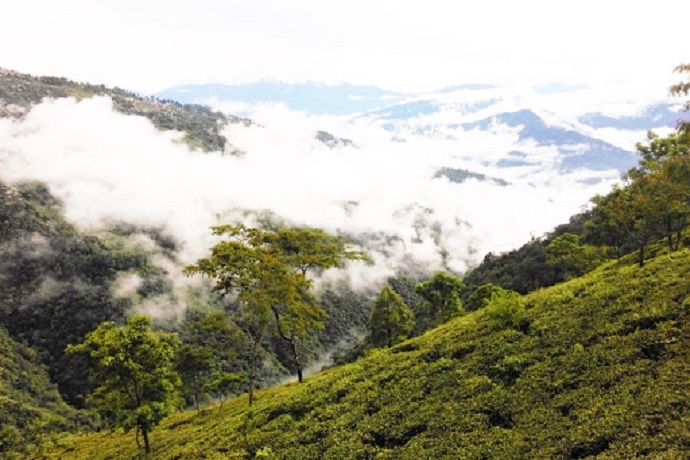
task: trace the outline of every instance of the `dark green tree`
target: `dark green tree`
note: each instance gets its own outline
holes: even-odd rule
[[[213,311],[189,320],[181,334],[183,343],[177,355],[177,367],[182,379],[188,403],[194,403],[198,410],[202,399],[208,395],[211,382],[215,380],[219,374],[232,374],[245,375],[244,383],[246,380],[246,356],[245,352],[249,347],[248,339],[227,311]],[[239,391],[241,385],[236,385],[232,390]]]
[[[368,341],[374,348],[389,347],[406,339],[414,327],[415,322],[413,312],[404,302],[401,296],[394,291],[391,286],[387,284],[383,288],[375,302],[373,310],[367,326],[369,333]]]
[[[215,364],[214,359],[213,352],[210,348],[203,346],[196,346],[192,344],[186,343],[177,350],[175,367],[181,378],[183,386],[183,392],[187,398],[192,400],[197,411],[200,409],[200,405],[204,396],[204,386],[209,378]]]
[[[469,311],[475,311],[485,307],[491,298],[494,292],[500,291],[504,291],[504,289],[491,283],[487,283],[481,286],[480,286],[473,290],[465,304],[465,308]]]
[[[426,329],[435,327],[462,313],[462,305],[461,294],[464,287],[462,280],[444,272],[436,272],[432,279],[421,283],[415,287],[415,291],[423,300],[421,314],[417,314],[417,320],[422,321]]]
[[[95,387],[94,392],[89,396],[89,401],[97,410],[114,424],[127,430],[135,429],[138,444],[140,432],[143,436],[146,453],[150,452],[149,433],[161,420],[179,407],[181,401],[179,396],[180,378],[174,368],[174,354],[179,343],[176,334],[155,332],[151,328],[151,319],[143,315],[136,315],[128,320],[125,326],[118,326],[112,322],[104,322],[95,330],[87,335],[81,344],[68,346],[67,353],[86,355],[91,365],[90,377]]]
[[[578,235],[570,233],[564,233],[551,241],[546,247],[547,255],[547,264],[558,268],[563,274],[563,278],[568,279],[580,276],[596,267],[604,258],[602,252],[599,248],[593,246],[582,244]]]

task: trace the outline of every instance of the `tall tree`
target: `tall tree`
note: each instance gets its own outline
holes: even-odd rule
[[[186,274],[200,273],[216,280],[215,289],[225,293],[235,293],[239,302],[243,304],[246,310],[255,310],[254,314],[266,308],[273,314],[276,331],[290,346],[299,382],[303,379],[302,366],[298,344],[309,332],[322,327],[325,314],[324,310],[317,304],[311,290],[312,282],[307,276],[309,270],[341,267],[347,259],[362,260],[367,257],[361,252],[352,250],[349,243],[341,237],[328,235],[322,229],[292,228],[273,230],[246,227],[242,225],[225,225],[212,228],[215,235],[228,237],[211,249],[211,257],[198,260],[196,264],[186,268]]]
[[[387,284],[383,288],[376,300],[371,315],[370,319],[367,325],[369,332],[368,340],[373,347],[389,347],[407,338],[414,327],[415,322],[413,312],[404,302],[401,296],[395,292],[391,286]]]
[[[178,340],[175,334],[152,331],[150,318],[143,315],[136,315],[128,320],[125,326],[118,326],[112,322],[104,322],[95,330],[87,335],[81,344],[68,346],[67,353],[86,355],[91,365],[90,377],[95,387],[93,394],[89,397],[89,401],[100,413],[125,430],[135,429],[138,444],[140,432],[143,436],[146,453],[150,452],[149,432],[166,416],[179,407],[181,401],[179,395],[180,378],[174,369],[173,359]]]

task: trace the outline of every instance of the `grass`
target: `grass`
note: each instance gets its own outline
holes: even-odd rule
[[[90,459],[127,458],[214,459],[265,457],[287,459],[559,459],[684,458],[690,450],[690,251],[686,250],[653,258],[643,268],[612,262],[585,276],[525,296],[525,319],[519,326],[504,328],[490,321],[482,311],[471,313],[394,348],[376,351],[360,361],[316,374],[301,384],[293,383],[260,391],[251,411],[245,396],[196,412],[186,412],[170,417],[152,433],[152,454],[146,458],[136,446],[133,433],[111,432],[62,436],[47,453],[35,453],[36,458]]]

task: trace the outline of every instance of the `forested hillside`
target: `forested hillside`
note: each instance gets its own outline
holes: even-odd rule
[[[176,264],[176,241],[157,229],[143,228],[123,223],[113,223],[108,230],[95,233],[81,231],[64,219],[62,206],[43,185],[36,183],[5,184],[0,182],[0,329],[3,334],[2,378],[13,385],[6,402],[19,401],[17,408],[6,406],[7,430],[14,425],[20,431],[5,448],[29,445],[37,431],[45,434],[74,427],[59,421],[66,417],[61,411],[74,415],[75,411],[62,401],[62,397],[74,407],[83,408],[93,387],[88,378],[88,369],[83,358],[66,354],[66,346],[83,342],[86,335],[104,321],[124,322],[126,318],[153,305],[178,303],[183,295],[186,308],[183,313],[162,312],[156,320],[156,327],[178,332],[185,347],[181,353],[180,371],[185,377],[184,395],[189,405],[208,402],[211,392],[195,385],[210,383],[216,372],[246,372],[245,342],[222,316],[234,308],[233,304],[213,294],[206,283],[176,291],[172,279],[183,266]],[[315,370],[329,362],[327,350],[334,351],[348,346],[367,321],[372,302],[369,295],[354,292],[344,286],[327,290],[320,294],[319,301],[327,315],[322,329],[311,331],[300,349],[306,367],[319,360],[323,361]],[[258,369],[256,386],[263,387],[286,377],[294,368],[289,350],[278,336],[267,336]],[[80,415],[87,427],[99,422],[92,413]],[[58,421],[39,422],[54,409]],[[231,395],[245,390],[240,384],[226,391]],[[28,417],[34,405],[42,410]]]
[[[66,404],[51,381],[45,369],[40,363],[34,351],[10,338],[4,328],[0,327],[0,457],[23,446],[32,445],[47,433],[72,430],[77,426],[77,411]]]
[[[431,458],[563,458],[683,458],[690,444],[690,404],[686,396],[690,374],[690,282],[686,276],[690,269],[690,249],[656,257],[640,268],[632,259],[608,263],[584,277],[519,298],[497,298],[482,311],[463,316],[423,336],[377,352],[358,362],[329,370],[308,378],[303,385],[293,384],[258,392],[254,406],[248,409],[246,396],[200,412],[170,416],[153,436],[152,451],[154,458],[251,458],[265,454],[270,458],[300,459]],[[133,435],[105,432],[68,439],[52,455],[64,458],[121,458],[137,456]]]
[[[85,83],[78,83],[61,77],[36,77],[0,68],[0,116],[20,117],[34,105],[46,98],[74,97],[78,100],[95,96],[107,96],[112,99],[114,109],[122,113],[147,117],[160,130],[177,130],[185,133],[184,141],[192,148],[198,148],[204,151],[216,151],[236,153],[220,132],[229,123],[251,123],[248,120],[226,115],[203,106],[191,104],[182,105],[171,100],[162,100],[150,97],[144,97],[123,89]]]

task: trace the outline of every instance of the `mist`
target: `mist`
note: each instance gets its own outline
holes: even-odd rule
[[[208,228],[223,223],[259,224],[266,216],[290,225],[318,227],[350,238],[370,253],[374,264],[351,263],[345,271],[325,273],[323,282],[344,281],[356,289],[373,288],[398,271],[432,272],[441,269],[461,274],[481,260],[488,251],[500,252],[519,246],[533,236],[539,236],[581,209],[591,195],[605,191],[617,174],[606,172],[596,186],[583,182],[584,172],[564,174],[547,166],[512,168],[505,187],[489,181],[469,180],[460,184],[433,175],[441,167],[466,168],[495,177],[490,159],[513,149],[517,134],[499,125],[490,133],[466,132],[459,142],[442,135],[396,142],[378,126],[349,123],[343,118],[312,117],[291,112],[280,106],[264,107],[258,114],[261,125],[229,125],[224,132],[229,141],[245,154],[240,156],[192,151],[181,141],[182,133],[158,131],[147,119],[113,112],[110,98],[97,97],[80,101],[72,99],[45,100],[20,120],[0,119],[0,179],[8,182],[34,180],[45,182],[64,205],[66,218],[83,230],[98,232],[120,221],[163,230],[178,240],[178,264],[185,265],[205,256],[215,241]],[[328,130],[337,136],[354,140],[356,147],[328,147],[313,137],[318,129]],[[548,148],[525,145],[523,150],[548,158],[559,153]],[[123,276],[119,287],[124,296],[136,286],[137,278]],[[176,286],[186,283],[176,266],[165,266]],[[161,305],[150,304],[146,310],[157,311]]]

